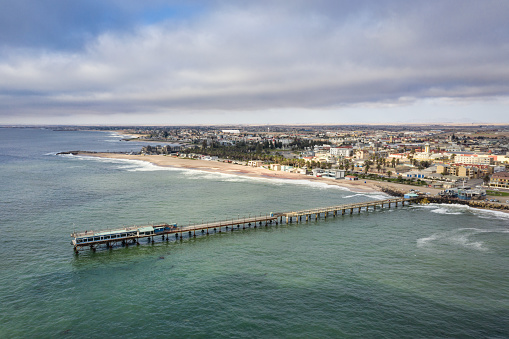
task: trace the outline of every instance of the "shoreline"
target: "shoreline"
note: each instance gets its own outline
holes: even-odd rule
[[[370,193],[381,192],[375,182],[354,181],[338,180],[330,178],[320,178],[302,174],[274,171],[258,167],[253,167],[221,162],[192,159],[184,159],[170,156],[158,155],[134,155],[119,153],[100,153],[81,151],[76,152],[68,152],[78,156],[85,156],[114,159],[144,161],[160,167],[166,167],[205,171],[213,173],[229,174],[257,178],[299,180],[305,180],[324,183],[333,186],[337,186],[345,188],[357,193]]]
[[[391,196],[401,195],[411,189],[415,189],[423,193],[429,193],[427,198],[433,202],[437,202],[437,195],[441,190],[439,189],[388,182],[384,182],[366,179],[361,179],[354,181],[350,181],[343,179],[338,180],[330,178],[317,177],[301,174],[275,171],[259,167],[253,167],[229,163],[192,159],[180,158],[172,156],[158,155],[135,155],[120,153],[90,152],[86,151],[78,151],[76,152],[66,152],[74,155],[113,159],[144,161],[160,167],[177,168],[241,176],[256,178],[293,180],[306,180],[312,182],[316,182],[323,183],[328,185],[341,187],[355,193],[382,193]],[[504,203],[485,203],[482,201],[470,201],[471,203],[460,201],[453,201],[449,202],[443,201],[444,204],[456,203],[470,206],[470,207],[504,212],[509,213],[507,209],[509,205]]]
[[[103,158],[144,161],[161,167],[179,168],[226,174],[260,178],[298,180],[305,180],[324,183],[328,185],[342,187],[357,193],[384,193],[384,190],[405,191],[412,189],[418,189],[422,192],[428,192],[433,195],[439,193],[440,189],[413,186],[395,183],[383,182],[366,179],[351,181],[343,179],[338,180],[330,178],[317,177],[301,174],[275,171],[259,167],[253,167],[229,163],[192,159],[180,158],[171,156],[159,155],[135,155],[120,153],[90,152],[84,151],[78,151],[71,154],[82,156],[87,156]]]

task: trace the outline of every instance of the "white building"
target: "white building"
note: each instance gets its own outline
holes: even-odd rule
[[[334,156],[338,156],[349,157],[353,155],[353,149],[348,147],[331,147],[330,150],[330,155]]]
[[[469,154],[457,154],[454,159],[455,164],[456,163],[468,164],[481,165],[488,165],[493,164],[493,158],[487,155]]]

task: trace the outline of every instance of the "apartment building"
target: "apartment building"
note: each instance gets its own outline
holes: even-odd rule
[[[481,165],[489,165],[493,164],[493,157],[488,155],[468,154],[457,154],[455,157],[454,161],[458,163],[466,164]]]
[[[505,188],[509,188],[509,172],[499,172],[493,174],[490,179],[489,186],[492,187]]]

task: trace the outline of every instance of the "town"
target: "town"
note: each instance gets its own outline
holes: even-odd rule
[[[509,196],[503,189],[509,189],[509,126],[480,126],[286,126],[271,126],[145,127],[124,128],[121,132],[127,135],[124,140],[162,142],[159,146],[146,146],[141,149],[140,154],[164,154],[187,158],[235,163],[248,166],[263,167],[275,171],[282,171],[349,180],[360,180],[365,179],[395,182],[442,189],[449,194],[459,194],[453,189],[469,187],[468,198],[482,198],[486,192],[478,189],[488,189],[490,196]]]

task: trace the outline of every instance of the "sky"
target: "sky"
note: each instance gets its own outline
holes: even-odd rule
[[[97,0],[0,0],[0,125],[179,125],[236,124],[356,124],[379,123],[509,123],[509,0],[472,1],[468,0],[356,0],[229,1]]]

